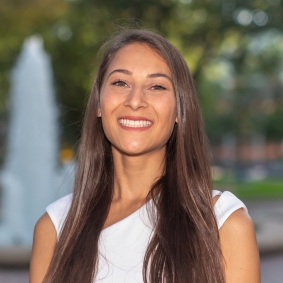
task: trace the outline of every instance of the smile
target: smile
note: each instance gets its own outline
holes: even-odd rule
[[[123,119],[119,119],[118,121],[122,126],[136,128],[148,127],[152,125],[152,122],[151,122],[147,120],[137,120]]]

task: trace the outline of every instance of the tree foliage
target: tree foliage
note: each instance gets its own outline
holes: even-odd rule
[[[260,40],[261,35],[268,34],[272,31],[280,38],[283,25],[283,1],[277,0],[163,0],[71,0],[67,1],[49,0],[2,0],[0,8],[0,38],[0,112],[4,115],[8,90],[9,74],[25,37],[37,33],[42,35],[47,50],[51,56],[54,69],[54,77],[58,101],[61,107],[62,142],[75,143],[79,136],[80,122],[97,64],[97,50],[106,37],[118,29],[129,27],[144,27],[156,30],[168,38],[179,48],[186,59],[194,75],[198,88],[209,135],[214,143],[219,143],[222,135],[231,131],[241,136],[248,135],[255,131],[262,132],[274,139],[282,138],[279,127],[273,127],[274,123],[282,123],[278,110],[282,105],[282,87],[278,75],[282,70],[282,51],[271,44],[265,46]],[[257,50],[257,41],[263,46]]]

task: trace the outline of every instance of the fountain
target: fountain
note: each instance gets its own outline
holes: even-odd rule
[[[58,158],[59,143],[58,130],[58,110],[56,104],[53,86],[50,58],[43,49],[43,40],[38,36],[31,36],[25,40],[22,50],[12,74],[10,104],[10,111],[9,128],[7,140],[7,152],[1,175],[1,183],[2,195],[0,227],[0,247],[24,246],[30,248],[32,243],[32,236],[35,223],[45,211],[45,207],[59,197],[63,190],[60,187],[70,164],[61,167]],[[71,191],[72,181],[72,175],[63,186],[70,186],[67,190]]]

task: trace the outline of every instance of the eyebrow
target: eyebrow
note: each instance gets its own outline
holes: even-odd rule
[[[124,69],[116,69],[111,72],[109,74],[107,78],[109,78],[112,74],[116,72],[125,74],[129,75],[133,75],[131,74],[133,73],[128,70]]]
[[[162,77],[167,78],[172,84],[172,79],[167,75],[163,73],[155,73],[147,75],[147,78],[151,78]],[[132,75],[132,72],[128,70],[124,69],[116,69],[109,73],[109,74],[107,78],[109,78],[112,74],[116,72],[121,73],[128,75]]]
[[[155,74],[150,74],[146,77],[151,78],[162,77],[167,78],[172,84],[172,79],[167,75],[163,73],[153,73]]]

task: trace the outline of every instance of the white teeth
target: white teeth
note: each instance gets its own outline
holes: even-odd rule
[[[129,127],[149,127],[152,123],[153,122],[142,120],[135,120],[123,119],[119,119],[118,122],[124,126]]]

